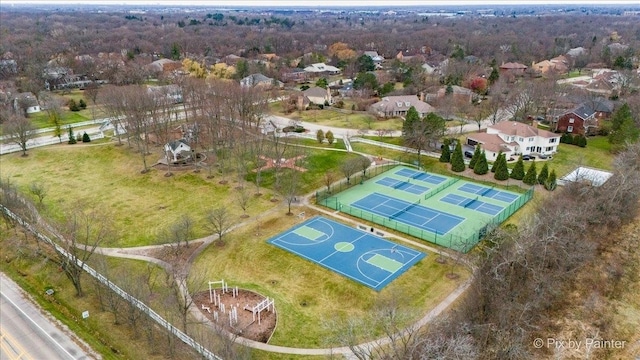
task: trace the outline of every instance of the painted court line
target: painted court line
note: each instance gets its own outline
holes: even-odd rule
[[[365,261],[370,264],[378,267],[389,272],[394,273],[402,268],[403,264],[395,260],[379,254],[375,254],[370,258]]]

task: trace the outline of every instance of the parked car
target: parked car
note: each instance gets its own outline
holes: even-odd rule
[[[473,152],[471,151],[464,151],[464,153],[465,157],[470,158],[474,157],[473,156]]]
[[[545,159],[549,158],[549,156],[544,154],[542,154],[538,155],[538,158],[541,159]]]
[[[535,157],[531,155],[522,155],[522,158],[524,161],[535,160]]]

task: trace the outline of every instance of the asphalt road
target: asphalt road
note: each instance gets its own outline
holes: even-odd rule
[[[16,284],[0,272],[0,360],[22,359],[47,360],[94,359],[95,357],[86,353],[69,335],[56,326],[46,317],[42,314],[41,310],[23,296],[22,292]]]

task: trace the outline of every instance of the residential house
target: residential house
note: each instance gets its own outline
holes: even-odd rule
[[[283,88],[283,83],[275,79],[271,78],[259,73],[255,73],[257,74],[252,74],[240,80],[240,85],[247,88],[252,87],[258,87],[267,89],[275,87],[279,88]]]
[[[523,75],[527,69],[528,68],[526,65],[518,63],[512,62],[506,62],[508,63],[503,63],[499,68],[500,72],[509,74],[518,75]]]
[[[557,149],[560,142],[560,135],[544,130],[538,129],[535,123],[531,126],[524,123],[512,121],[504,121],[488,127],[486,133],[474,133],[467,136],[467,144],[473,146],[480,144],[485,151],[488,160],[493,160],[497,158],[497,154],[501,151],[505,154],[507,158],[516,155],[551,155],[557,152]]]
[[[384,57],[378,54],[377,51],[365,51],[364,54],[365,55],[369,56],[372,60],[376,69],[378,69],[382,68],[382,63],[385,61]]]
[[[536,63],[532,63],[532,70],[539,74],[563,74],[567,73],[569,68],[567,59],[562,55],[555,58],[548,60],[544,60],[540,62]]]
[[[327,65],[323,63],[314,63],[304,68],[304,71],[318,76],[321,75],[335,75],[340,73],[342,71],[338,68],[330,65]]]
[[[406,96],[391,96],[383,97],[381,101],[375,103],[370,106],[370,110],[374,112],[379,116],[384,117],[404,117],[411,106],[415,108],[421,117],[425,116],[429,113],[435,112],[435,108],[414,95],[408,95]]]
[[[13,107],[15,111],[22,111],[26,115],[36,113],[41,111],[41,109],[38,101],[34,94],[30,92],[24,92],[16,94],[13,100]]]
[[[598,98],[588,102],[593,109],[594,110],[596,119],[600,120],[605,119],[609,119],[614,111],[614,103],[611,101],[604,98]]]
[[[222,62],[226,63],[224,64],[235,66],[239,61],[244,60],[244,58],[240,56],[238,56],[234,54],[230,54],[222,58]]]
[[[595,111],[585,103],[584,103],[556,117],[553,122],[554,124],[554,131],[562,133],[581,134],[583,135],[588,134],[599,126],[598,120],[595,116]]]
[[[478,95],[470,89],[454,85],[451,88],[451,93],[449,94],[453,97],[456,102],[461,103],[471,103]],[[436,96],[439,99],[444,98],[447,94],[447,87],[442,87],[437,91]]]
[[[171,141],[164,146],[164,150],[166,154],[167,158],[171,158],[173,162],[177,162],[181,159],[186,158],[191,155],[191,148],[184,139],[175,140]]]
[[[161,59],[154,61],[148,65],[147,65],[150,71],[158,73],[168,73],[182,68],[182,63],[179,61],[175,61],[170,59]]]
[[[308,81],[310,74],[303,69],[297,68],[288,68],[282,70],[280,77],[283,82],[288,82],[303,83]]]
[[[333,100],[331,94],[330,89],[326,89],[319,87],[312,87],[302,92],[303,97],[307,98],[310,101],[308,102],[320,105],[329,104],[333,104]]]
[[[155,98],[156,100],[173,104],[182,103],[183,101],[182,89],[179,85],[171,84],[169,85],[155,86],[151,86],[147,87],[147,92]]]
[[[0,59],[0,76],[9,76],[17,74],[18,68],[16,60],[10,59]]]

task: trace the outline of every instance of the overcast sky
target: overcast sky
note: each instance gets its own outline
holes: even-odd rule
[[[569,4],[578,5],[593,4],[608,5],[623,4],[640,6],[640,0],[317,0],[313,1],[303,0],[185,0],[67,0],[1,0],[5,4],[18,4],[31,3],[44,4],[48,3],[55,4],[86,4],[143,5],[183,5],[188,6],[193,5],[230,7],[247,6],[289,6],[293,7],[308,6],[327,6],[331,7],[346,6],[360,6],[364,7],[379,6],[391,7],[396,6],[457,5],[509,5],[520,4],[524,5],[533,4],[539,5],[548,4]]]

